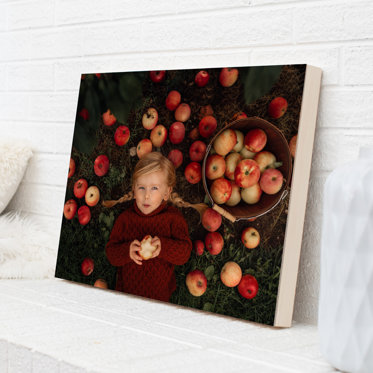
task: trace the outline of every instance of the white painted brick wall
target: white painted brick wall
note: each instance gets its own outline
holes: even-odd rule
[[[20,209],[33,214],[46,223],[58,242],[65,184],[81,73],[112,71],[189,68],[206,66],[308,63],[321,67],[324,72],[308,203],[294,318],[301,322],[317,323],[317,313],[322,194],[323,182],[332,169],[352,158],[356,158],[360,146],[373,144],[373,12],[372,1],[316,0],[167,0],[162,1],[140,0],[2,0],[0,4],[0,121],[1,137],[20,137],[29,139],[36,152],[25,178],[9,209]]]

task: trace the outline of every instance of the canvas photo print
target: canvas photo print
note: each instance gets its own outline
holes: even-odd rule
[[[251,66],[109,73],[83,74],[81,78],[66,190],[55,277],[98,287],[270,325],[286,326],[275,321],[281,297],[288,297],[291,305],[295,294],[282,296],[279,287],[286,255],[299,255],[300,242],[286,247],[285,237],[292,234],[289,203],[294,193],[307,193],[308,179],[304,180],[304,189],[292,183],[297,164],[304,158],[310,162],[313,138],[302,137],[307,151],[298,150],[301,145],[297,140],[303,125],[301,118],[307,110],[305,92],[320,87],[306,89],[307,65],[280,65],[276,66]],[[316,113],[317,101],[309,104],[312,113]],[[296,287],[293,279],[288,286],[284,281],[282,286]],[[296,273],[297,265],[286,270]],[[312,117],[309,126],[315,126]]]

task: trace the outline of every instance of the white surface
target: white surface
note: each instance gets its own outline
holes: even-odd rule
[[[247,322],[110,291],[56,279],[48,280],[0,280],[0,373],[33,373],[140,372],[239,372],[271,373],[282,372],[296,373],[307,372],[314,373],[335,371],[320,356],[316,326],[297,324],[289,329],[277,329]]]
[[[16,137],[25,137],[32,142],[36,155],[16,197],[11,203],[10,209],[31,212],[45,224],[53,235],[57,249],[79,86],[81,73],[96,72],[245,65],[308,63],[323,69],[322,88],[306,216],[294,317],[298,321],[316,323],[317,317],[319,278],[319,254],[322,213],[322,188],[326,177],[333,168],[357,156],[359,146],[373,144],[373,45],[373,2],[364,0],[349,1],[341,0],[166,0],[162,1],[96,0],[2,0],[0,6],[0,131]]]

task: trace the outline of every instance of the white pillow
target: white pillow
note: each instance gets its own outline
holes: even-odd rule
[[[32,151],[30,146],[23,142],[15,140],[9,140],[7,141],[0,141],[0,214],[2,213],[17,190],[20,183],[24,175],[28,162],[32,155]]]

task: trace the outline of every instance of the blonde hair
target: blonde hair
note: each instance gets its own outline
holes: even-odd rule
[[[116,205],[133,199],[134,197],[133,189],[137,179],[142,176],[159,171],[165,172],[167,186],[173,189],[176,185],[176,174],[174,164],[159,152],[150,152],[138,161],[134,169],[131,182],[132,190],[117,200],[107,200],[102,202],[103,207],[112,207]],[[182,208],[195,208],[202,216],[202,214],[208,206],[204,203],[192,204],[183,200],[176,192],[170,193],[169,201],[176,206]]]

